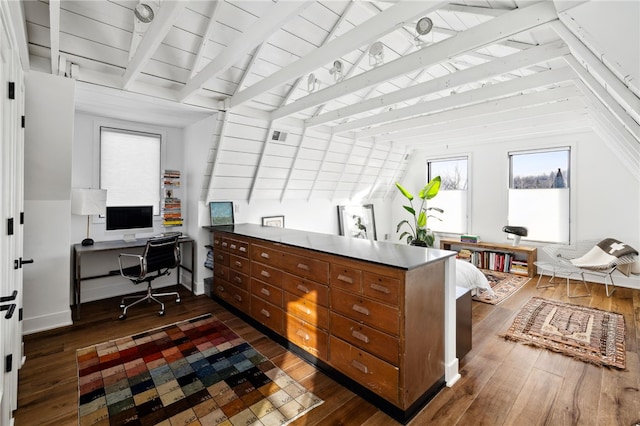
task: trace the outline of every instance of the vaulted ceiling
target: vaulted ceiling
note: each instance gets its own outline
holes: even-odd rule
[[[32,69],[73,77],[80,82],[79,101],[87,110],[107,104],[99,94],[109,93],[105,88],[143,95],[158,107],[173,109],[175,119],[204,116],[211,111],[225,111],[269,122],[269,129],[292,128],[365,141],[400,144],[406,148],[422,148],[426,139],[433,143],[489,137],[529,127],[532,117],[541,117],[532,132],[563,128],[568,121],[582,127],[586,117],[608,131],[637,165],[640,161],[640,100],[636,70],[608,57],[576,18],[586,2],[502,0],[406,1],[329,0],[325,1],[187,1],[151,0],[37,1],[23,1],[28,53],[22,52]],[[153,20],[145,24],[133,14],[137,6],[141,12],[152,10]],[[425,35],[418,34],[417,22],[422,22],[433,26]],[[623,1],[612,7],[625,7],[635,14],[637,6]],[[630,51],[640,43],[631,37]]]

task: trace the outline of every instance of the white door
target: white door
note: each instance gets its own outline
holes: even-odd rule
[[[18,370],[22,364],[22,335],[20,319],[22,304],[22,282],[23,204],[23,131],[21,118],[24,112],[24,91],[23,76],[16,51],[12,47],[5,10],[0,15],[0,136],[1,140],[0,151],[0,282],[0,425],[8,425],[12,423],[12,411],[17,408],[17,388]]]

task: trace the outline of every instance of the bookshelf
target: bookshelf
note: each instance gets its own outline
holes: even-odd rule
[[[183,219],[181,209],[181,199],[177,196],[181,186],[181,175],[180,171],[166,169],[163,173],[163,185],[164,193],[162,214],[163,216],[163,227],[174,227],[183,225]]]
[[[452,239],[442,239],[440,242],[440,248],[446,250],[458,251],[465,249],[477,254],[474,256],[478,263],[474,262],[479,268],[488,269],[499,270],[529,277],[534,277],[536,273],[536,269],[534,263],[537,259],[537,250],[535,247],[521,246],[514,246],[509,244],[493,243],[486,242],[470,243]],[[512,264],[508,259],[515,262],[512,269]]]

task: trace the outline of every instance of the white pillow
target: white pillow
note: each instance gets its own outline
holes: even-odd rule
[[[456,285],[462,287],[473,289],[481,289],[488,292],[488,294],[493,295],[494,293],[485,275],[474,265],[469,262],[458,259],[456,259]]]

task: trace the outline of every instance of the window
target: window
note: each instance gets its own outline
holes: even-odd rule
[[[441,176],[441,186],[438,195],[433,199],[428,202],[430,207],[437,207],[444,210],[443,215],[433,211],[433,216],[443,219],[441,221],[433,217],[429,218],[428,223],[429,227],[434,231],[456,233],[463,233],[467,232],[467,208],[468,198],[467,191],[468,185],[467,170],[468,160],[466,156],[460,158],[456,158],[428,161],[427,166],[427,179],[430,180],[436,176]]]
[[[515,226],[524,226],[528,228],[528,235],[526,239],[546,242],[561,243],[569,243],[570,168],[570,148],[564,148],[555,150],[519,152],[510,153],[510,183],[508,207],[508,224]]]
[[[100,127],[100,187],[107,190],[107,206],[154,205],[154,215],[159,215],[161,163],[161,136],[157,134],[135,132],[106,127]]]

